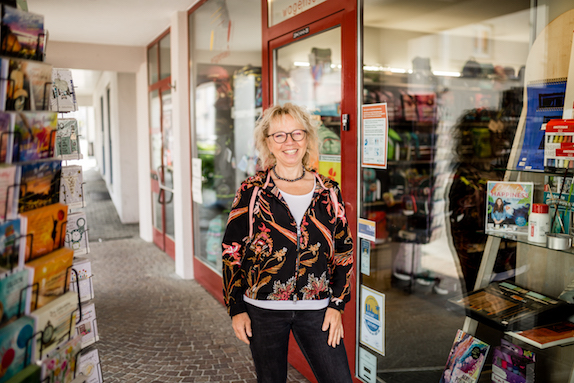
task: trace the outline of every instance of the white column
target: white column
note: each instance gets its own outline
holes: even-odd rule
[[[189,121],[190,112],[189,101],[189,77],[188,31],[187,12],[181,11],[173,15],[171,25],[170,35],[171,51],[171,69],[173,109],[174,159],[174,189],[175,251],[175,273],[185,279],[193,279],[193,253],[192,209],[191,188],[191,139]]]
[[[149,103],[147,60],[144,53],[144,59],[139,68],[136,74],[136,82],[137,122],[138,138],[137,142],[138,152],[138,163],[137,167],[138,171],[139,209],[139,223],[140,237],[147,242],[153,242],[152,199],[150,172],[150,138],[149,129],[150,125],[149,118]]]

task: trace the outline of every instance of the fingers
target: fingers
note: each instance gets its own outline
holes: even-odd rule
[[[330,308],[328,308],[325,314],[324,323],[323,321],[322,330],[325,331],[329,330],[328,345],[334,348],[338,346],[341,340],[344,336],[344,331],[342,323],[342,317],[340,311]]]
[[[249,317],[247,313],[242,313],[236,315],[232,317],[232,326],[234,330],[236,337],[245,343],[250,344],[249,338],[252,337],[252,333],[251,322]]]

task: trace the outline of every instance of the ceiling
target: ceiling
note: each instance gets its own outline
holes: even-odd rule
[[[49,40],[53,41],[145,47],[169,27],[173,16],[178,11],[187,11],[200,0],[27,0],[29,11],[44,16],[45,27],[49,33]],[[531,0],[364,0],[365,7],[369,10],[364,14],[364,25],[378,28],[401,29],[428,33],[435,33],[489,19],[498,15],[504,15],[528,9]],[[235,27],[242,31],[249,27],[237,28],[243,24],[251,25],[256,17],[252,12],[260,0],[218,0],[214,6],[224,2],[235,17]],[[78,93],[89,94],[95,85],[101,72],[81,70],[75,70],[73,74]],[[255,34],[245,39],[240,38],[235,40],[235,49],[244,50],[250,49],[249,44],[259,44]],[[210,27],[200,28],[199,24],[212,22],[211,16],[198,14],[196,33]],[[196,39],[209,41],[209,36],[204,39]]]
[[[168,28],[174,12],[187,10],[199,0],[27,0],[29,12],[44,15],[45,29],[49,30],[49,40],[65,42],[72,42],[135,46],[146,46]]]

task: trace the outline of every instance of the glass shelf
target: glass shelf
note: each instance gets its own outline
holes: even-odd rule
[[[546,246],[546,243],[542,243],[534,242],[528,240],[528,233],[519,233],[494,231],[486,230],[484,234],[491,236],[514,241],[550,250],[574,254],[574,247],[567,249],[563,250],[551,249]]]
[[[495,168],[492,170],[499,171],[503,171],[516,172],[536,174],[554,176],[554,175],[559,176],[564,176],[567,172],[569,176],[574,176],[574,169],[558,169],[551,171],[547,170],[533,169],[519,169],[499,168]]]

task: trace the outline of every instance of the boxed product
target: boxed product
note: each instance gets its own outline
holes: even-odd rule
[[[544,144],[544,164],[545,170],[552,171],[559,169],[574,169],[574,119],[552,119],[547,122],[545,131]]]
[[[534,383],[534,377],[535,355],[532,351],[525,350],[501,338],[501,346],[495,347],[493,355],[492,372],[492,382],[501,383]]]

